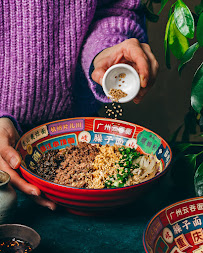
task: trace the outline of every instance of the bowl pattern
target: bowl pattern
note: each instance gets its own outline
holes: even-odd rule
[[[172,157],[171,149],[164,139],[153,132],[141,126],[123,121],[96,117],[87,117],[85,118],[74,118],[61,120],[47,123],[37,127],[24,134],[18,142],[16,148],[22,158],[20,169],[22,176],[29,182],[39,187],[47,197],[55,202],[65,206],[71,211],[80,214],[108,210],[121,205],[132,202],[139,195],[143,192],[148,185],[157,179],[167,171]],[[136,185],[111,189],[84,189],[64,186],[50,182],[38,176],[33,173],[33,167],[39,160],[42,153],[52,149],[63,149],[71,144],[74,145],[81,141],[95,144],[99,143],[103,145],[107,144],[114,145],[124,145],[128,147],[134,148],[138,151],[144,154],[156,154],[157,158],[163,163],[163,171],[158,175],[150,180]]]
[[[144,233],[143,237],[143,241],[145,252],[150,253],[179,253],[183,252],[194,253],[203,253],[203,197],[195,197],[197,198],[187,199],[176,203],[163,209],[151,219]]]

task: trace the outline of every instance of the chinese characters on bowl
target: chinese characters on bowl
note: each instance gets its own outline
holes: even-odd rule
[[[24,134],[19,141],[16,147],[17,151],[21,154],[22,159],[22,163],[20,168],[22,175],[26,180],[39,187],[48,198],[55,202],[64,206],[70,211],[80,214],[85,213],[89,214],[91,213],[108,211],[134,201],[141,194],[147,191],[148,187],[164,174],[168,169],[172,156],[171,149],[164,139],[155,133],[141,126],[131,123],[123,121],[96,117],[77,118],[67,119],[51,122],[37,127]],[[91,189],[68,187],[51,182],[40,177],[33,173],[33,168],[38,162],[43,153],[51,150],[62,149],[72,145],[76,145],[80,142],[85,142],[95,144],[123,145],[127,147],[135,148],[139,152],[143,154],[155,154],[161,162],[163,166],[163,171],[151,179],[136,185],[125,187],[119,187],[115,189]]]
[[[143,238],[144,247],[146,252],[151,253],[179,253],[183,252],[194,253],[202,253],[203,251],[203,197],[196,197],[198,198],[189,199],[181,201],[170,206],[162,210],[151,219],[145,231]]]

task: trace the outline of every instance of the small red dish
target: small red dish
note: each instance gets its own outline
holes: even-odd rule
[[[203,197],[197,197],[195,198],[187,199],[173,204],[163,209],[152,218],[149,222],[145,230],[143,237],[143,242],[146,253],[179,253],[183,252],[192,253],[203,253]]]
[[[168,170],[172,155],[171,149],[164,139],[155,133],[141,126],[120,120],[114,120],[105,118],[93,117],[75,118],[61,120],[47,123],[33,129],[23,135],[18,142],[16,148],[22,158],[20,169],[22,176],[29,182],[37,186],[45,195],[45,196],[58,204],[66,207],[69,212],[81,215],[93,215],[102,214],[136,200],[142,193],[147,191],[151,185],[159,179]],[[34,174],[32,169],[33,165],[37,163],[42,153],[52,149],[62,149],[71,144],[74,145],[81,141],[94,144],[99,143],[103,145],[108,144],[112,145],[116,144],[134,148],[143,154],[156,154],[157,158],[162,161],[163,171],[153,178],[142,183],[131,186],[111,189],[89,189],[69,187],[50,182]]]

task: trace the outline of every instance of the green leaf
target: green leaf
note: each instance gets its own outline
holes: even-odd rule
[[[187,6],[182,0],[178,0],[176,3],[174,11],[174,16],[175,22],[177,27],[181,33],[181,34],[190,39],[194,38],[194,33],[195,29],[194,20],[193,16],[190,10]]]
[[[146,16],[146,17],[149,21],[154,22],[156,23],[159,19],[159,16],[154,13],[148,8],[146,4],[143,4],[144,12]]]
[[[154,13],[154,11],[153,2],[150,1],[148,5],[148,9],[152,12]]]
[[[203,11],[203,0],[201,0],[201,3],[199,5],[195,6],[195,11],[197,15],[200,15]]]
[[[202,162],[198,168],[197,168],[194,178],[195,191],[197,196],[203,196],[203,164]]]
[[[165,33],[164,43],[165,55],[165,59],[166,65],[170,70],[170,50],[168,46],[168,42],[169,30],[171,24],[172,18],[172,17],[171,15],[167,23]]]
[[[161,8],[158,13],[158,15],[159,15],[165,6],[168,1],[169,0],[161,0]]]
[[[177,59],[181,59],[182,57],[189,47],[189,44],[187,38],[180,33],[176,26],[174,18],[174,14],[172,14],[170,20],[171,20],[170,23],[168,34],[168,40],[169,46],[173,54]]]
[[[198,21],[197,26],[197,41],[198,41],[200,46],[202,47],[203,45],[203,13],[201,13],[201,14]]]
[[[199,47],[199,43],[197,41],[196,43],[190,46],[181,59],[181,62],[178,68],[179,73],[181,73],[182,70],[186,63],[188,63],[193,57],[196,51],[197,51]]]
[[[175,3],[171,5],[168,15],[168,20],[172,14],[174,5],[177,3],[175,1]]]
[[[195,74],[192,82],[191,99],[191,104],[194,110],[198,113],[200,113],[203,107],[203,61],[197,70]]]

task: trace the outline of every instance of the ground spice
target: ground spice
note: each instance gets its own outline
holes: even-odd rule
[[[123,115],[123,111],[120,104],[118,104],[119,99],[128,95],[120,89],[115,89],[111,88],[109,94],[110,96],[112,96],[107,98],[112,100],[112,104],[109,104],[105,106],[106,111],[105,111],[107,116],[110,118],[113,116],[114,119],[118,119],[118,117]],[[122,83],[126,83],[125,82],[123,79],[127,76],[126,75],[125,73],[121,73],[117,76],[115,76],[115,79],[119,78],[118,81],[122,81]],[[122,85],[120,82],[118,86],[121,87]]]
[[[3,253],[25,253],[33,251],[31,245],[27,242],[24,241],[20,239],[12,238],[3,238],[5,239],[0,240],[0,252]]]
[[[111,118],[118,119],[118,116],[122,116],[123,114],[122,115],[123,108],[122,110],[121,105],[114,102],[111,104],[109,104],[105,106],[106,111],[105,111],[107,116]]]
[[[109,96],[110,94],[112,98],[112,101],[118,102],[121,98],[126,97],[128,94],[124,92],[120,89],[115,89],[111,88],[109,92]]]
[[[120,78],[125,78],[126,76],[126,74],[124,73],[122,73],[120,74],[119,75]]]

